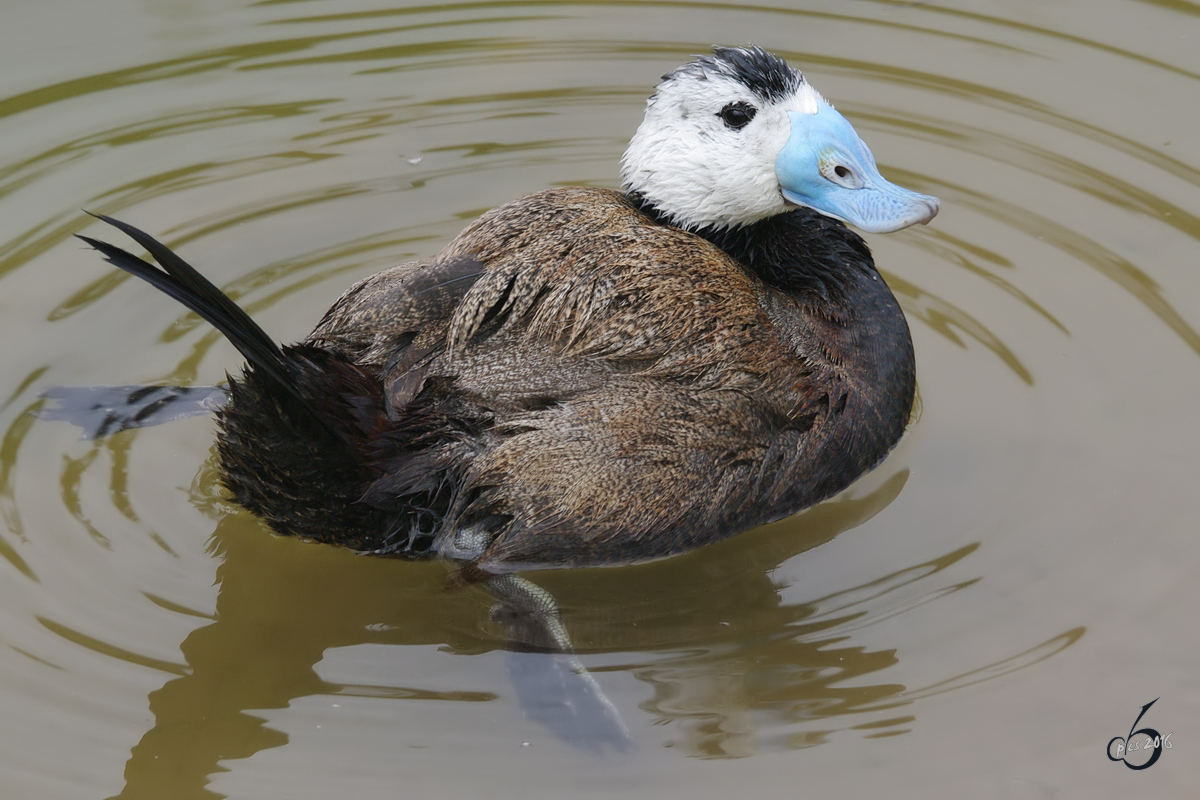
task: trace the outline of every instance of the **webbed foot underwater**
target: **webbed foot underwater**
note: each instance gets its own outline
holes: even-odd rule
[[[763,50],[720,48],[664,76],[622,161],[623,190],[559,188],[518,199],[482,215],[437,255],[367,277],[338,299],[303,342],[281,347],[217,288],[166,247],[127,224],[103,217],[147,249],[161,268],[107,243],[81,236],[112,262],[186,305],[227,336],[249,362],[219,414],[218,448],[224,481],[233,499],[280,532],[380,555],[448,558],[479,578],[527,569],[625,564],[679,553],[799,511],[836,493],[882,459],[903,434],[915,395],[914,356],[906,319],[852,226],[885,233],[932,219],[938,200],[887,183],[854,130],[792,67]]]

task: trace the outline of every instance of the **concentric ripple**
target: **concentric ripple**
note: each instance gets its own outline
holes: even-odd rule
[[[63,4],[25,4],[0,31],[0,326],[5,340],[0,428],[0,733],[0,796],[61,798],[417,796],[726,796],[743,790],[861,797],[921,785],[929,796],[964,797],[1006,787],[1018,796],[1106,796],[1117,770],[1099,749],[1156,696],[1153,724],[1165,732],[1200,714],[1194,686],[1197,548],[1191,498],[1200,482],[1200,270],[1200,140],[1195,139],[1200,15],[1193,3],[1140,0],[1016,5],[871,1],[779,3],[489,1],[400,6],[367,0],[273,0],[196,5],[71,3],[73,24],[59,25]],[[658,76],[714,43],[756,43],[787,57],[859,129],[889,179],[943,201],[933,224],[868,241],[909,319],[918,353],[919,413],[895,454],[843,496],[797,517],[660,564],[534,576],[559,599],[584,661],[623,717],[640,749],[619,763],[574,752],[520,712],[504,670],[504,635],[483,594],[447,590],[447,567],[382,561],[278,537],[221,498],[208,419],[196,419],[86,442],[69,425],[35,418],[45,388],[81,384],[213,384],[242,359],[201,320],[107,266],[70,236],[100,230],[80,209],[125,218],[180,251],[284,342],[302,338],[343,288],[385,266],[433,253],[484,209],[550,185],[617,186],[617,162]],[[1170,750],[1137,786],[1157,797],[1197,785]]]

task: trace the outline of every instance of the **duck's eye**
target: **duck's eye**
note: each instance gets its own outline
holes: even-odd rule
[[[737,130],[742,128],[752,120],[757,112],[756,108],[748,103],[739,101],[726,105],[718,114],[727,127]]]

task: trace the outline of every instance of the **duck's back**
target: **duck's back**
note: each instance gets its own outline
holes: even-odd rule
[[[862,445],[850,413],[875,404],[834,353],[808,345],[803,327],[815,318],[806,300],[774,290],[707,240],[647,218],[622,194],[598,189],[559,189],[527,197],[481,216],[438,256],[377,274],[355,286],[333,305],[306,343],[353,362],[381,385],[383,419],[367,435],[361,502],[390,520],[373,540],[347,542],[358,549],[439,553],[496,573],[531,567],[621,563],[658,557],[692,548],[820,501],[884,456],[904,426]],[[337,541],[336,533],[307,532],[309,537]],[[821,317],[819,325],[846,327]],[[844,438],[848,452],[833,452]]]

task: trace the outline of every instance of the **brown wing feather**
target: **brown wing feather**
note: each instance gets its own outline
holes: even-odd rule
[[[419,362],[421,380],[435,376],[448,380],[494,420],[470,464],[441,536],[486,523],[495,539],[478,566],[495,572],[535,563],[559,565],[627,560],[632,539],[642,557],[664,556],[725,535],[756,493],[774,494],[774,470],[764,485],[763,466],[772,458],[795,461],[811,443],[815,417],[829,406],[824,392],[781,384],[777,367],[783,345],[763,304],[764,286],[704,239],[648,221],[620,194],[606,190],[574,189],[545,192],[489,212],[468,228],[432,264],[472,259],[485,268],[443,320],[422,319],[426,327],[382,375],[392,403],[411,401],[417,390],[411,361]],[[409,313],[407,304],[379,292],[374,302],[387,298],[394,313]],[[412,330],[413,322],[392,320],[391,330]],[[630,497],[655,498],[652,504],[629,503]]]

